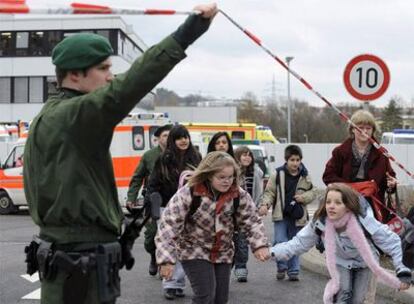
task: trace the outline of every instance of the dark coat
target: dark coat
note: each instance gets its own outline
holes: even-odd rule
[[[326,185],[336,182],[355,182],[352,170],[352,162],[353,158],[352,147],[352,143],[353,139],[349,138],[344,142],[333,150],[331,159],[327,163],[322,179]],[[366,180],[374,180],[379,188],[379,199],[384,203],[385,192],[387,188],[386,171],[392,176],[397,176],[391,166],[389,159],[377,150],[376,148],[372,147],[371,151],[370,151],[366,165]]]

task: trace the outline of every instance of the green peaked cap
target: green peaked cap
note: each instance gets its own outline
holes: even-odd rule
[[[103,61],[113,54],[113,50],[108,40],[100,35],[89,33],[79,33],[66,38],[56,45],[52,52],[52,61],[58,68],[66,70],[78,70],[88,68]]]

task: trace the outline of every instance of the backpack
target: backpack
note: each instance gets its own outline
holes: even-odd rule
[[[194,196],[193,193],[194,189],[190,186],[190,192],[192,199],[189,212],[187,214],[184,223],[184,227],[185,227],[187,223],[193,221],[192,217],[197,210],[200,206],[201,204],[201,196]],[[233,199],[233,212],[232,217],[233,219],[234,231],[238,231],[237,226],[236,213],[239,207],[240,203],[240,199],[241,198],[237,197]]]

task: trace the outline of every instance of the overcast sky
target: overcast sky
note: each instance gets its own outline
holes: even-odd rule
[[[376,55],[383,59],[390,70],[391,80],[388,91],[374,103],[379,106],[386,105],[392,96],[399,95],[411,106],[414,95],[413,75],[414,69],[414,1],[409,0],[241,0],[225,0],[216,2],[220,8],[238,22],[257,36],[280,58],[294,56],[291,67],[305,79],[318,91],[333,103],[357,101],[347,93],[343,83],[343,74],[346,64],[355,56],[367,53]],[[271,96],[273,76],[276,83],[276,95],[287,96],[287,72],[273,59],[256,45],[219,13],[206,34],[187,50],[188,57],[159,85],[183,95],[194,93],[206,94],[218,97],[239,98],[245,91],[251,91],[260,99]],[[186,16],[126,16],[127,22],[133,25],[135,32],[149,45],[156,43],[175,29],[184,20]],[[82,1],[76,1],[123,6],[135,6],[141,8],[159,8],[185,10],[192,9],[200,1],[180,0],[128,0]],[[313,105],[324,106],[322,102],[295,79],[291,77],[291,95],[309,102]]]

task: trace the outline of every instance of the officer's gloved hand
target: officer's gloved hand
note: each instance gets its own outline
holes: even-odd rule
[[[213,15],[210,18],[199,15],[193,14],[189,16],[186,20],[172,35],[175,40],[179,43],[184,50],[204,33],[208,30],[212,19],[217,11],[215,4],[209,4],[211,5],[206,5],[195,7],[195,10],[199,9],[201,10],[201,14],[205,13]]]
[[[397,276],[401,282],[408,284],[413,284],[412,276],[411,271],[407,268],[403,268],[405,269],[397,270]]]

